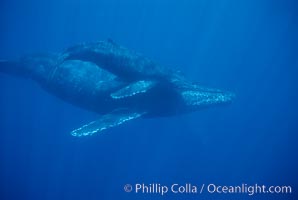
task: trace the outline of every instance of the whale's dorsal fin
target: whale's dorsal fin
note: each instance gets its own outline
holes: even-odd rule
[[[97,120],[91,122],[71,132],[71,135],[78,137],[85,136],[90,136],[94,134],[98,133],[106,129],[114,127],[122,124],[126,122],[131,120],[136,119],[144,115],[146,113],[130,112],[126,109],[125,110],[117,111],[102,116]]]
[[[111,97],[114,99],[120,99],[129,97],[134,96],[141,93],[145,93],[146,92],[152,88],[156,85],[156,83],[155,81],[147,80],[143,80],[139,81],[132,83],[125,87],[111,94]]]

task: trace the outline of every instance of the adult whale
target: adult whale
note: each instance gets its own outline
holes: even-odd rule
[[[195,111],[211,105],[228,103],[232,101],[234,94],[229,92],[203,87],[186,80],[179,72],[167,69],[155,63],[151,60],[137,53],[131,51],[109,40],[92,43],[81,44],[69,48],[62,53],[58,54],[35,55],[23,57],[15,61],[8,61],[4,60],[0,61],[0,72],[29,78],[39,83],[42,88],[64,100],[78,106],[101,114],[98,120],[89,123],[71,132],[72,136],[83,136],[92,135],[112,127],[117,126],[127,121],[139,118],[168,116]]]

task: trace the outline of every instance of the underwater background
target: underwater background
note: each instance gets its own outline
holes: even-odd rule
[[[186,1],[156,0],[126,0],[42,0],[0,0],[0,59],[16,59],[23,55],[44,52],[60,52],[76,43],[104,40],[109,38],[117,43],[142,54],[167,67],[181,70],[189,79],[207,86],[228,90],[237,94],[234,102],[228,106],[211,108],[190,114],[166,118],[140,119],[88,138],[77,138],[70,135],[70,131],[97,118],[98,114],[89,112],[69,104],[47,93],[32,81],[0,74],[0,200],[21,200],[85,199],[92,200],[127,199],[296,199],[298,182],[298,103],[298,3],[293,0],[239,0],[190,0]],[[136,183],[170,185],[177,183],[181,185],[188,183],[199,186],[203,184],[230,185],[288,185],[292,187],[292,194],[211,194],[205,191],[201,194],[146,194],[124,191],[123,187],[127,184],[135,185]]]

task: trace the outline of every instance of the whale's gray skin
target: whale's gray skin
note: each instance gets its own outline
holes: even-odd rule
[[[195,111],[205,107],[217,104],[223,104],[231,102],[234,96],[232,93],[222,91],[215,89],[205,88],[186,80],[180,73],[173,70],[166,69],[147,58],[139,54],[133,52],[111,41],[103,41],[99,42],[77,45],[70,48],[60,54],[53,54],[29,56],[21,58],[17,61],[0,61],[0,72],[29,78],[39,83],[42,88],[64,100],[78,106],[98,113],[102,115],[99,119],[81,127],[70,133],[75,136],[85,136],[100,132],[105,129],[119,125],[127,121],[138,118],[169,116]]]

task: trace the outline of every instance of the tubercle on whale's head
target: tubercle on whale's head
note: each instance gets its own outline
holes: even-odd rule
[[[223,91],[215,89],[197,87],[189,90],[183,90],[181,93],[182,98],[184,102],[187,107],[187,110],[192,111],[198,110],[198,109],[215,105],[222,105],[231,103],[235,98],[235,94],[231,92]]]

